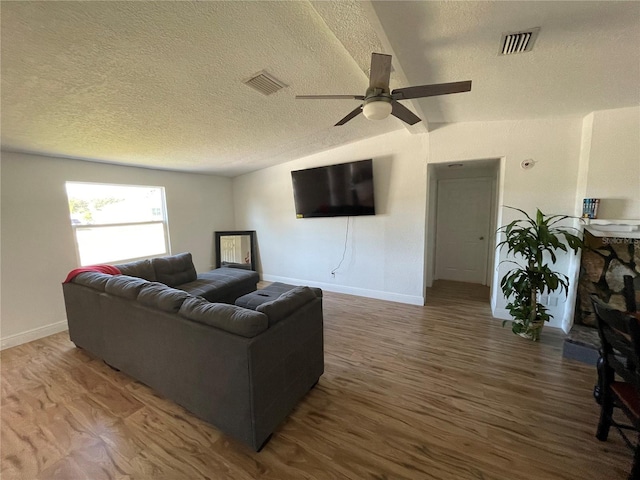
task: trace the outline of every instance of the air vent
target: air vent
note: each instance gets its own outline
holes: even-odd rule
[[[261,93],[265,95],[269,95],[274,93],[278,91],[287,86],[282,82],[276,79],[264,71],[262,71],[252,77],[244,82],[247,85],[253,88]]]
[[[506,33],[502,35],[500,47],[500,55],[507,55],[531,51],[540,30],[540,27],[538,27],[519,32],[511,33]]]

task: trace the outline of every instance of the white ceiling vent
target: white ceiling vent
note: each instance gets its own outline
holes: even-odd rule
[[[524,30],[523,31],[511,33],[504,33],[502,36],[500,46],[500,55],[507,55],[531,51],[540,30],[540,27]]]
[[[244,82],[247,85],[253,88],[261,93],[265,95],[269,95],[274,93],[278,91],[287,86],[287,85],[271,76],[267,72],[263,71],[256,74]]]

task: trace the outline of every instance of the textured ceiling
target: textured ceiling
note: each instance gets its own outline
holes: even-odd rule
[[[595,110],[640,105],[640,2],[593,1],[436,2],[423,1],[419,2],[373,2],[374,7],[409,83],[434,83],[473,79],[472,93],[462,95],[418,100],[421,110],[427,113],[429,124],[442,123],[537,118],[556,116],[585,115]],[[542,27],[532,52],[505,56],[499,55],[501,34]]]
[[[594,110],[640,104],[640,2],[360,2],[353,0],[337,2],[1,2],[1,128],[3,149],[32,152],[157,168],[216,173],[232,176],[405,127],[399,120],[368,121],[361,115],[341,128],[332,125],[357,105],[356,101],[324,100],[295,101],[295,94],[363,94],[366,88],[370,53],[374,51],[394,54],[393,87],[473,79],[473,92],[418,101],[416,112],[430,124],[461,121],[515,119],[584,114]],[[532,53],[503,57],[497,55],[501,32],[536,26],[543,28]],[[264,69],[288,86],[266,97],[241,82]]]

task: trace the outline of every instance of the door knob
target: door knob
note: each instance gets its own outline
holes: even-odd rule
[[[482,237],[479,237],[479,240],[484,240],[484,236],[480,236]]]

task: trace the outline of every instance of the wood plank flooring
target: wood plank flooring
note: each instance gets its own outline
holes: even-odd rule
[[[591,393],[595,378],[595,368],[561,358],[562,337],[548,328],[536,344],[517,337],[490,316],[487,289],[444,281],[428,291],[428,306],[420,307],[325,292],[325,375],[278,430],[261,453],[255,453],[124,374],[114,371],[72,344],[65,332],[1,352],[1,479],[276,479],[362,479],[607,480],[626,479],[632,457],[614,430],[605,444],[593,437],[599,412]]]

